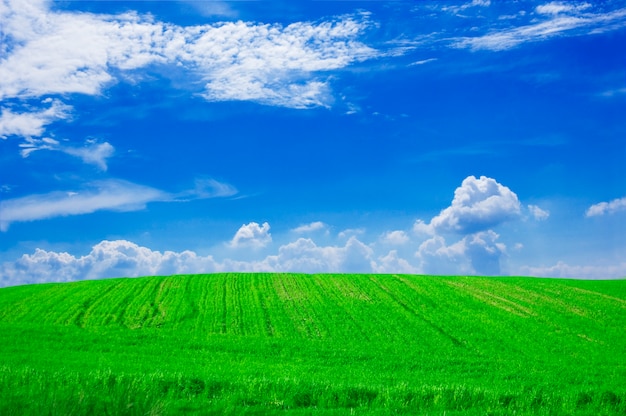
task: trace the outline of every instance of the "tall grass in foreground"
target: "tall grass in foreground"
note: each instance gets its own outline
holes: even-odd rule
[[[513,391],[502,391],[481,387],[435,385],[409,386],[404,384],[378,389],[366,386],[353,386],[328,384],[302,384],[289,380],[243,379],[238,382],[225,382],[213,379],[188,378],[181,374],[169,374],[157,373],[131,376],[104,371],[85,373],[51,373],[29,368],[17,370],[1,367],[0,372],[0,389],[2,396],[0,411],[1,415],[62,415],[94,415],[98,414],[131,415],[156,415],[195,412],[206,414],[231,414],[252,413],[279,414],[289,410],[296,413],[357,414],[361,413],[392,414],[506,414],[552,415],[561,414],[609,415],[626,414],[626,395],[607,390],[603,391],[554,392],[542,387],[528,387]]]
[[[363,275],[226,274],[222,275],[154,277],[4,288],[0,292],[0,415],[70,415],[273,414],[574,415],[626,415],[626,281],[596,282],[524,279]]]
[[[540,387],[527,387],[511,391],[504,391],[482,387],[434,385],[410,386],[402,384],[392,387],[374,388],[366,386],[336,385],[332,383],[318,384],[303,384],[289,380],[274,380],[251,378],[228,382],[212,379],[189,378],[181,374],[169,374],[157,373],[131,376],[104,371],[88,373],[51,373],[28,368],[13,370],[3,366],[0,370],[0,389],[2,396],[0,411],[1,415],[157,415],[195,412],[205,414],[281,414],[287,411],[297,414],[317,413],[334,414],[478,414],[501,415],[517,414],[540,415],[611,415],[626,414],[626,395],[608,391],[570,391],[565,394]]]

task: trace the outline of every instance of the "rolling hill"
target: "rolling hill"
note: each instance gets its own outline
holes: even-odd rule
[[[153,277],[20,286],[0,289],[0,414],[269,414],[354,414],[608,414],[626,414],[626,281],[583,281],[551,279],[393,275],[229,274]]]

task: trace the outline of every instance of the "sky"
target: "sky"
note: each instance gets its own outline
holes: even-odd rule
[[[240,271],[248,272],[476,274],[601,279],[626,277],[626,4],[622,1],[454,1],[80,1],[0,0],[0,286],[114,277]]]

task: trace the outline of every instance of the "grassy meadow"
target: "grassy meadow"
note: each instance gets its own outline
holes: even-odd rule
[[[551,279],[390,275],[228,274],[152,277],[19,286],[0,289],[0,415],[48,415],[293,414],[350,415],[354,414],[469,415],[626,415],[626,281],[582,281]]]

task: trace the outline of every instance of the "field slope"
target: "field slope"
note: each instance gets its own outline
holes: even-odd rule
[[[0,414],[283,414],[568,414],[626,414],[626,281],[584,281],[520,278],[448,277],[402,275],[320,275],[231,273],[223,274],[116,279],[0,288]]]

